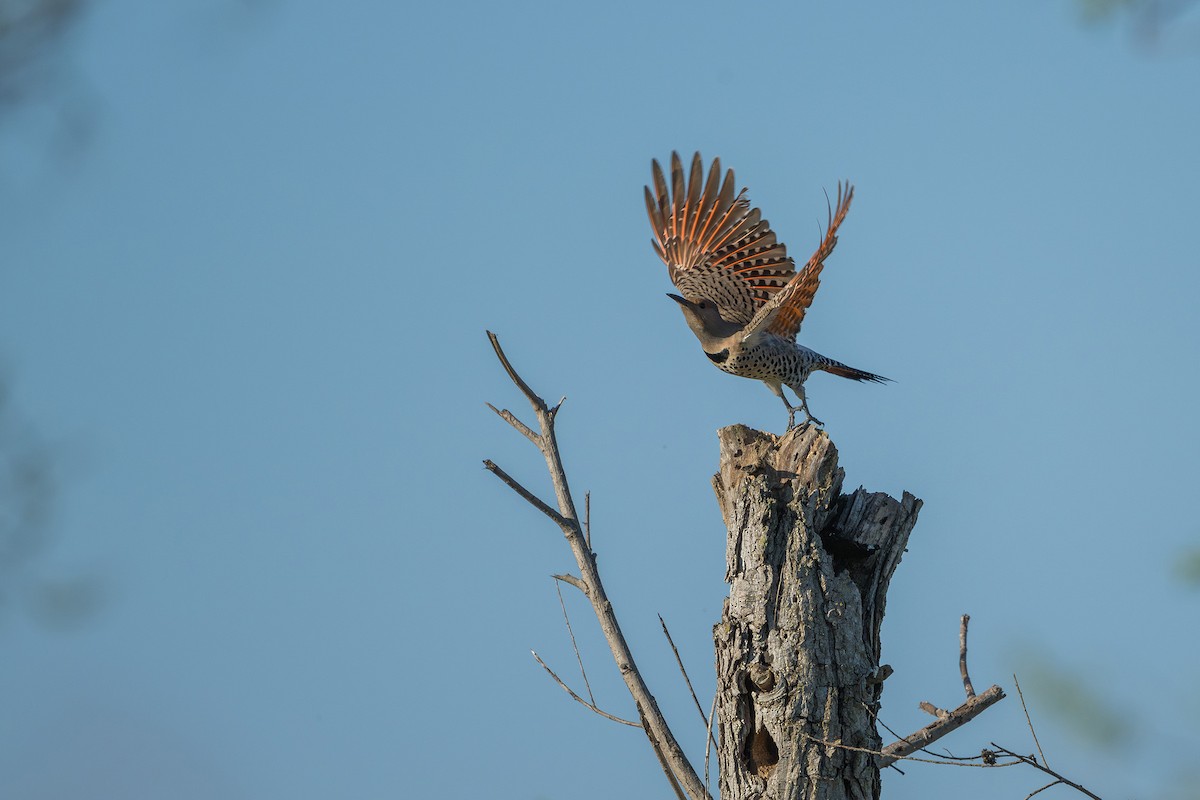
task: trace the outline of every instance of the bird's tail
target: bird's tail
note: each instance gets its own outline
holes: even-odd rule
[[[851,367],[828,358],[825,362],[816,368],[842,377],[861,382],[867,382],[882,383],[891,382],[891,379]]]

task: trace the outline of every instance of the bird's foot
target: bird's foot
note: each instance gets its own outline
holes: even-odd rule
[[[801,404],[797,406],[793,406],[784,398],[785,405],[788,411],[789,417],[787,430],[790,431],[798,427],[814,425],[819,428],[823,427],[824,423],[812,415],[808,408],[806,399],[802,393],[798,393],[801,400]],[[796,411],[803,411],[805,418],[804,422],[797,426],[796,419]]]
[[[805,413],[806,419],[806,424],[814,424],[818,427],[823,427],[824,423],[813,416],[808,407],[806,397],[801,396],[801,404],[800,409]]]
[[[798,408],[789,410],[789,419],[787,429],[789,431],[799,428],[806,428],[814,425],[819,428],[823,427],[824,423],[814,417],[806,411],[806,418],[802,423],[797,423],[795,419],[795,412],[803,409]]]

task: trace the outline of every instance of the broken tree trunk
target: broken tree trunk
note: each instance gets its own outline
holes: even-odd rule
[[[720,794],[722,800],[879,798],[879,739],[875,724],[883,680],[891,669],[880,666],[880,632],[888,586],[917,517],[922,502],[907,492],[900,501],[882,493],[841,493],[844,472],[838,467],[836,449],[825,432],[808,426],[778,437],[739,425],[720,429],[720,470],[713,483],[728,531],[726,580],[732,585],[720,624],[714,628],[717,670]]]

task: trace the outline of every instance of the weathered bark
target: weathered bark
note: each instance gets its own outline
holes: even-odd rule
[[[907,492],[900,501],[882,493],[840,494],[844,472],[838,467],[836,449],[825,432],[808,426],[778,437],[738,425],[719,430],[720,470],[713,483],[728,531],[726,580],[732,585],[720,624],[714,628],[717,669],[720,793],[722,800],[879,798],[879,758],[867,752],[882,749],[874,721],[887,668],[880,668],[880,632],[888,586],[916,520],[922,502]]]

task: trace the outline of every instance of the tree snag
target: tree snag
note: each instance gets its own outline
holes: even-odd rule
[[[803,798],[807,800],[878,798],[881,742],[875,723],[883,682],[891,668],[880,665],[880,632],[888,587],[922,503],[906,491],[902,500],[860,489],[846,496],[841,493],[844,474],[837,464],[837,451],[824,430],[804,426],[779,437],[737,425],[719,430],[720,470],[713,483],[728,532],[726,581],[732,586],[719,624],[715,626],[719,787],[722,800]]]
[[[892,669],[880,663],[880,632],[888,588],[922,503],[906,491],[902,500],[860,489],[844,496],[836,449],[824,431],[806,425],[779,437],[738,425],[719,430],[720,468],[712,483],[728,530],[726,579],[731,586],[720,623],[714,629],[717,674],[716,721],[720,798],[726,800],[874,800],[880,795],[880,769],[934,742],[1005,696],[997,685],[976,696],[966,666],[966,615],[962,621],[959,662],[967,700],[951,712],[922,703],[938,719],[924,728],[883,748],[875,726],[882,684]],[[534,658],[573,699],[606,719],[642,728],[678,800],[710,800],[706,750],[704,779],[687,759],[637,667],[602,582],[592,543],[587,502],[583,521],[578,516],[555,436],[555,418],[563,402],[551,407],[526,384],[507,359],[495,334],[487,336],[507,374],[529,402],[537,420],[537,431],[506,410],[488,406],[539,449],[545,460],[556,499],[552,507],[489,459],[483,465],[561,529],[580,573],[553,576],[586,595],[636,708],[638,722],[612,715],[573,691],[534,652]],[[1017,760],[998,765],[992,750],[978,756],[986,766],[1037,762],[1003,749],[996,751]],[[706,720],[711,740],[713,711]],[[1078,789],[1056,773],[1042,771]],[[692,686],[679,659],[684,681]]]

